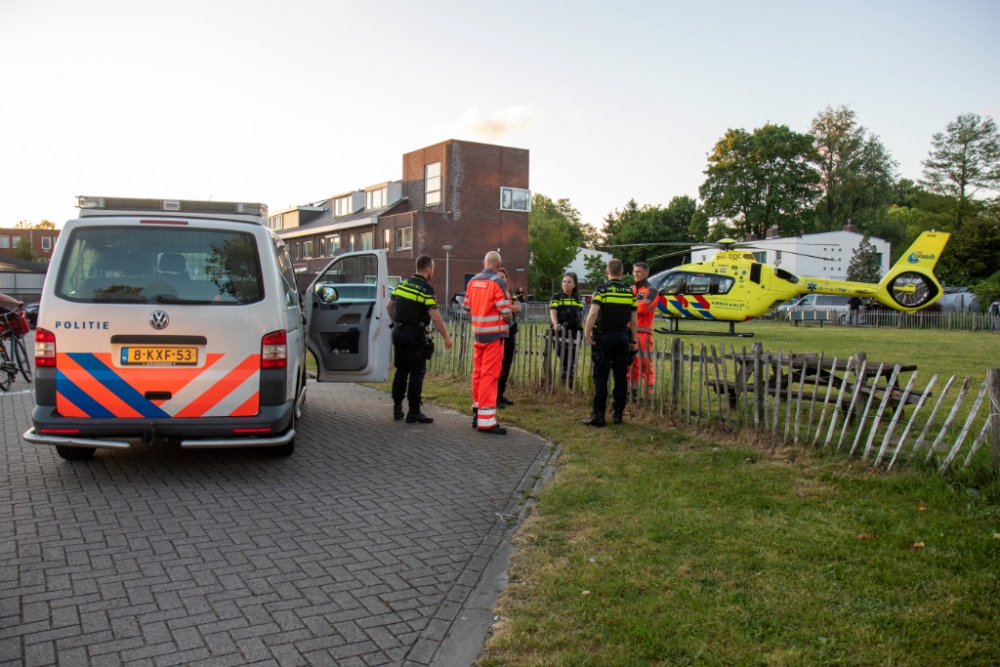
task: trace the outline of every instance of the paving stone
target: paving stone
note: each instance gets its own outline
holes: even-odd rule
[[[386,396],[355,385],[311,384],[304,416],[297,426],[297,451],[285,460],[253,450],[183,450],[174,445],[137,444],[127,451],[99,451],[89,462],[64,462],[52,448],[25,444],[18,436],[30,426],[31,394],[0,394],[0,458],[5,484],[0,484],[0,502],[10,511],[0,519],[0,665],[170,667],[174,666],[427,665],[509,527],[497,516],[515,514],[528,469],[547,450],[541,439],[513,430],[503,440],[469,437],[467,416],[426,405],[435,422],[430,428],[405,428],[383,415]]]

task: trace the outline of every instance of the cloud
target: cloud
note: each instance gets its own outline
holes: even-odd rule
[[[446,129],[446,133],[454,136],[473,135],[495,141],[504,138],[515,131],[531,129],[539,119],[539,115],[531,104],[523,106],[512,106],[498,111],[488,116],[483,116],[478,107],[471,107],[461,114],[459,118],[450,126]]]

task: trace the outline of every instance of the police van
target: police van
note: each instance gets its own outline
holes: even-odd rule
[[[186,448],[259,447],[277,455],[291,455],[295,446],[295,426],[306,394],[306,349],[317,359],[319,382],[385,381],[388,375],[390,333],[385,309],[387,266],[384,250],[340,254],[321,272],[301,303],[290,253],[283,241],[266,226],[267,206],[253,203],[78,197],[79,217],[66,223],[55,247],[44,286],[36,329],[34,426],[23,435],[27,442],[55,446],[59,456],[71,460],[89,459],[97,449],[127,449],[140,440],[150,442],[177,441]]]

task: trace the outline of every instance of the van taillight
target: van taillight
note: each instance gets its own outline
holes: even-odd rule
[[[36,367],[56,367],[56,341],[55,334],[45,329],[37,328],[35,336],[35,363]]]
[[[282,330],[269,333],[262,338],[261,369],[276,368],[287,368],[287,345],[286,332]]]

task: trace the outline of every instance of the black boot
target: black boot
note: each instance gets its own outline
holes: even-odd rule
[[[605,416],[603,411],[599,412],[595,409],[591,416],[583,421],[583,424],[586,425],[600,428],[606,426]]]
[[[427,416],[418,410],[417,412],[409,412],[406,416],[405,422],[408,424],[417,423],[428,424],[433,423],[434,419]]]
[[[478,409],[473,407],[472,412],[472,427],[477,430],[478,427]]]
[[[479,432],[482,433],[498,435],[506,435],[507,429],[497,424],[488,429],[479,429]]]
[[[613,414],[612,418],[613,424],[617,425],[622,423],[623,417],[623,409],[613,408]]]
[[[394,420],[399,420],[403,419],[404,415],[402,404],[402,401],[394,401],[393,410],[393,416]]]

